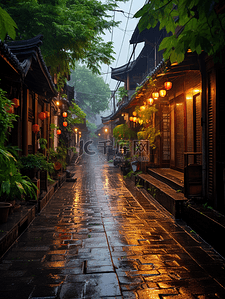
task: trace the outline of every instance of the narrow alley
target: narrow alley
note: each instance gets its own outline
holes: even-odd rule
[[[78,298],[93,299],[107,298],[142,299],[196,298],[200,299],[213,298],[225,298],[225,260],[218,254],[189,227],[183,221],[174,221],[168,212],[146,194],[142,193],[130,182],[126,183],[123,179],[120,170],[105,160],[104,156],[99,153],[93,156],[83,155],[78,165],[70,167],[77,175],[77,182],[66,182],[58,191],[29,227],[9,250],[1,261],[0,270],[1,299],[74,299]]]

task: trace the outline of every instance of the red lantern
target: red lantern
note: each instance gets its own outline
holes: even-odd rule
[[[172,82],[167,81],[167,82],[164,83],[164,86],[166,90],[170,90],[172,87]]]
[[[159,93],[161,97],[165,97],[166,95],[166,90],[160,90]]]
[[[12,100],[12,101],[14,105],[15,108],[18,108],[20,106],[20,102],[19,99],[15,98],[13,99]]]
[[[152,95],[153,98],[157,100],[159,97],[159,92],[153,92]]]
[[[44,120],[46,117],[46,113],[45,112],[41,112],[38,114],[38,118],[41,120]]]
[[[35,134],[39,132],[40,128],[38,124],[35,124],[32,126],[32,130]]]
[[[133,117],[133,122],[136,122],[137,121],[137,117]]]
[[[60,135],[61,134],[61,130],[59,128],[57,131],[57,135]]]
[[[153,98],[150,98],[147,100],[150,105],[152,105],[154,101]]]
[[[133,116],[137,116],[137,112],[135,111],[133,111]]]
[[[13,114],[14,112],[14,105],[12,105],[8,108],[10,109],[7,108],[9,107],[5,108],[8,109],[8,110],[5,110],[10,114]]]
[[[67,122],[63,122],[63,126],[66,127],[67,126]]]
[[[67,112],[63,112],[62,116],[65,117],[67,117]]]
[[[133,117],[132,116],[128,119],[132,122],[133,121]]]
[[[46,118],[50,117],[50,112],[49,111],[45,111],[46,117]]]

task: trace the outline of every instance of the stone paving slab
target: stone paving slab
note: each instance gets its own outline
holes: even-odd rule
[[[145,192],[137,189],[132,182],[124,182],[119,169],[107,163],[102,155],[95,157],[83,156],[78,165],[74,166],[77,182],[65,182],[53,197],[45,208],[2,259],[0,265],[0,299],[74,299],[78,298],[87,299],[115,298],[122,299],[148,299],[189,299],[225,298],[225,260],[211,246],[206,243],[189,227],[183,221],[177,221]]]

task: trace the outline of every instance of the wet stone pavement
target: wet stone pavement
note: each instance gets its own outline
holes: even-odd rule
[[[54,196],[45,208],[7,253],[1,261],[0,266],[0,299],[50,299],[54,298],[67,299],[84,298],[89,299],[112,298],[168,299],[207,298],[225,298],[225,280],[224,259],[220,256],[206,243],[181,221],[174,221],[168,213],[152,199],[145,194],[140,193],[131,183],[125,184],[119,169],[106,162],[102,155],[83,156],[80,163],[72,168],[76,173],[78,179],[76,183],[66,182]]]

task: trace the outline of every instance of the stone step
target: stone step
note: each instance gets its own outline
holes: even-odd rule
[[[158,169],[148,168],[147,170],[148,174],[157,179],[165,183],[172,188],[177,191],[178,190],[182,190],[180,191],[184,192],[184,187],[183,174],[173,170],[169,169]],[[168,173],[163,173],[167,171],[168,171],[172,172],[168,175]],[[178,176],[177,174],[179,174],[179,178]],[[182,179],[181,177],[182,175]]]
[[[183,204],[186,203],[187,199],[185,198],[183,193],[178,188],[179,192],[165,183],[157,179],[149,174],[140,174],[136,176],[136,182],[138,182],[138,185],[142,185],[160,204],[164,207],[177,219],[181,218]]]

